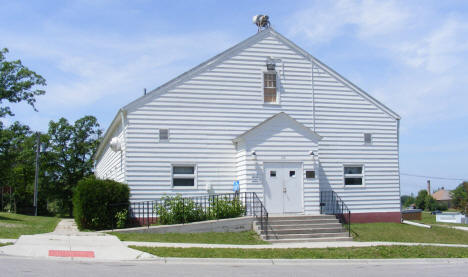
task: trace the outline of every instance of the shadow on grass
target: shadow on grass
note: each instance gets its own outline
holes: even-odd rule
[[[0,221],[24,221],[23,219],[19,219],[15,218],[5,217],[0,215]]]
[[[351,228],[350,232],[352,237],[354,238],[358,238],[361,236]]]

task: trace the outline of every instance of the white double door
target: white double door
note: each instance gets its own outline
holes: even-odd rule
[[[264,163],[265,180],[264,187],[264,201],[268,212],[273,214],[296,213],[302,213],[303,211],[302,182],[303,176],[301,163],[277,162],[273,162],[269,163]]]

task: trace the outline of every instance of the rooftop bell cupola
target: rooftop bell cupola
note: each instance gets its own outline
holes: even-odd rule
[[[270,27],[269,15],[255,15],[252,20],[254,24],[258,27],[258,32],[259,32],[265,29]]]

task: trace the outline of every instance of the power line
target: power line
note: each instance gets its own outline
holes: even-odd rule
[[[416,177],[426,178],[431,179],[437,179],[448,180],[463,181],[468,180],[468,178],[459,178],[441,177],[430,176],[420,175],[404,173],[400,173],[400,175]]]

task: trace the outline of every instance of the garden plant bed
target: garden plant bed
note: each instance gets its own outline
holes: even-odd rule
[[[53,232],[60,219],[55,217],[32,216],[17,214],[0,212],[0,238],[10,238],[14,239],[18,238],[22,235],[28,235],[35,234]]]
[[[442,227],[434,226],[429,229],[403,224],[394,223],[369,223],[365,224],[352,224],[351,228],[354,241],[377,241],[400,242],[431,243],[462,244],[468,244],[468,232]]]
[[[108,233],[116,236],[123,241],[134,241],[157,242],[187,243],[223,244],[255,245],[262,244],[270,244],[262,240],[259,237],[254,231],[247,231],[245,232],[218,232],[196,233],[166,233],[162,234],[154,233],[124,233],[112,232]]]
[[[130,246],[132,248],[162,257],[201,258],[233,258],[256,259],[379,259],[402,258],[468,258],[468,248],[445,247],[425,246],[387,246],[365,247],[335,248],[311,249],[303,248],[281,249],[244,249],[222,248],[181,248],[159,247],[146,247]]]

